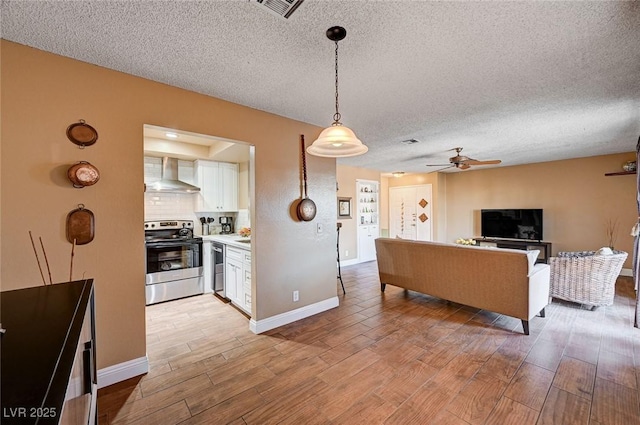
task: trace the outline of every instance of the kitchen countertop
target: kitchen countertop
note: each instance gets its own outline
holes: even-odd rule
[[[250,238],[245,238],[237,234],[220,234],[218,235],[212,235],[202,236],[203,241],[213,241],[223,243],[229,246],[246,250],[251,250],[251,245]],[[240,240],[247,240],[250,242],[237,242]]]

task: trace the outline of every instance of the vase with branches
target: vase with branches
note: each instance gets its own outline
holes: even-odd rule
[[[609,218],[606,222],[605,229],[609,248],[613,249],[617,238],[618,228],[618,220]]]

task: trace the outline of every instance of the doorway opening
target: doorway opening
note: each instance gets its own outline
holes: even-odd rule
[[[188,240],[201,243],[201,249],[188,251],[190,261],[160,261],[164,258],[154,262],[154,276],[149,277],[149,269],[145,273],[146,278],[145,287],[147,305],[162,302],[167,302],[187,296],[206,294],[216,295],[225,302],[228,291],[216,291],[216,287],[224,287],[224,281],[215,283],[217,265],[213,251],[213,242],[225,238],[230,242],[243,242],[241,246],[250,258],[253,249],[250,235],[253,221],[255,200],[254,182],[255,146],[245,142],[153,125],[144,125],[144,168],[145,190],[144,200],[145,240],[152,238],[157,245],[157,238]],[[179,270],[184,263],[191,267],[188,293],[179,289],[182,283]],[[251,317],[251,281],[247,290],[242,293],[243,300],[249,300],[238,308]],[[251,263],[249,259],[246,273],[241,276],[256,276],[250,271]],[[150,243],[146,243],[145,248],[148,254]]]

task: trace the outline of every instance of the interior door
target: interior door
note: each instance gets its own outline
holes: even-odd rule
[[[416,215],[415,201],[416,193],[415,187],[393,187],[389,189],[390,223],[390,232],[389,236],[393,238],[398,237],[404,239],[417,240]]]
[[[389,189],[389,209],[390,231],[389,236],[393,238],[397,237],[412,240],[432,240],[432,223],[431,219],[432,211],[432,194],[431,185],[422,185],[418,186],[411,186],[393,187]]]

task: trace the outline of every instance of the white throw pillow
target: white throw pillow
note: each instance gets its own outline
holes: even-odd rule
[[[613,255],[613,251],[608,247],[603,247],[601,248],[595,252],[595,255]]]
[[[528,250],[527,252],[526,250],[528,262],[528,270],[530,273],[533,269],[539,256],[540,250]]]

